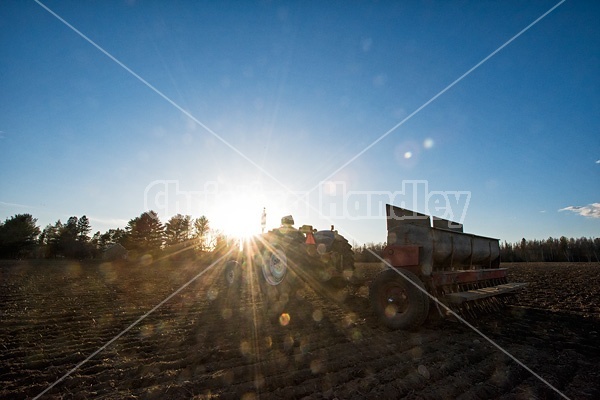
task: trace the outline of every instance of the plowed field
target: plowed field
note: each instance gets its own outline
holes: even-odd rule
[[[165,399],[187,398],[252,399],[305,398],[324,399],[400,398],[423,399],[545,399],[560,398],[560,394],[464,324],[431,319],[417,332],[390,331],[378,325],[369,308],[367,282],[382,268],[376,264],[358,266],[363,284],[335,291],[296,281],[293,292],[279,304],[280,312],[274,316],[255,279],[246,279],[238,291],[229,291],[223,283],[222,267],[208,268],[209,262],[160,262],[147,265],[116,265],[87,262],[55,261],[0,263],[0,397],[14,399],[35,397],[44,391],[42,398]],[[600,264],[510,264],[510,281],[532,282],[518,297],[514,306],[499,314],[485,316],[470,323],[566,396],[575,399],[600,399]],[[200,273],[199,277],[162,304],[165,299]]]

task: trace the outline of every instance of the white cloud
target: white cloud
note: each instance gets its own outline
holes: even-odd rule
[[[571,211],[576,213],[582,216],[593,218],[600,218],[600,203],[594,203],[584,206],[569,206],[561,209],[558,211]]]

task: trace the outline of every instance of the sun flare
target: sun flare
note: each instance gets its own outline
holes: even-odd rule
[[[217,230],[228,236],[240,239],[246,239],[261,233],[262,229],[261,221],[263,210],[266,210],[267,215],[265,232],[274,227],[281,216],[277,207],[270,206],[268,201],[260,196],[241,196],[241,197],[216,205],[214,212],[212,227]]]

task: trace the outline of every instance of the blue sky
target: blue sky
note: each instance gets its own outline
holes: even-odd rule
[[[35,1],[5,1],[0,4],[0,219],[27,212],[33,214],[41,226],[73,216],[88,215],[94,231],[123,226],[146,209],[155,209],[164,222],[176,212],[207,216],[215,228],[234,233],[258,232],[261,208],[266,206],[269,226],[275,226],[282,215],[293,214],[297,223],[326,228],[333,224],[355,243],[386,241],[385,221],[378,206],[386,197],[419,211],[463,221],[468,232],[514,241],[550,237],[597,237],[600,232],[600,26],[600,3],[566,1],[521,34],[517,35],[558,3],[553,1],[457,2],[194,2],[130,1],[90,2],[46,0],[41,3],[120,62],[121,66]],[[519,36],[457,82],[463,75],[515,36]],[[309,201],[297,204],[290,191]]]

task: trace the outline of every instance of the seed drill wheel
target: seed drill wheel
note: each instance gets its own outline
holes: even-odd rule
[[[426,320],[429,310],[429,300],[428,296],[417,288],[415,284],[424,289],[426,289],[419,278],[411,272],[406,270],[401,270],[402,276],[395,270],[391,269],[387,269],[379,274],[373,281],[370,288],[370,299],[376,315],[382,324],[391,329],[402,329],[409,330],[418,328]]]

